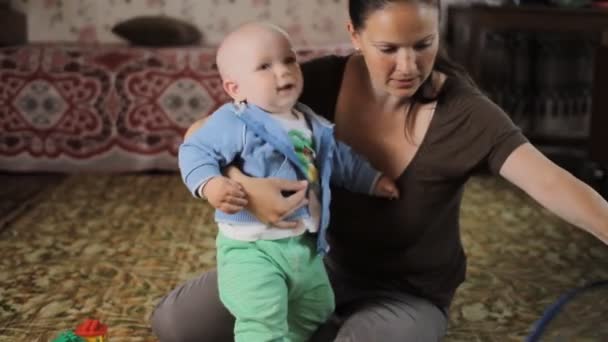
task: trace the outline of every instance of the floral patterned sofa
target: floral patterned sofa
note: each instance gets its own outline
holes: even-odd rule
[[[0,48],[0,170],[12,171],[111,172],[152,170],[175,170],[177,151],[184,132],[192,122],[211,113],[228,99],[222,89],[219,77],[214,66],[214,49],[202,47],[151,48],[111,45],[42,44]],[[345,54],[350,52],[350,45],[343,44],[297,50],[301,61],[325,54]]]

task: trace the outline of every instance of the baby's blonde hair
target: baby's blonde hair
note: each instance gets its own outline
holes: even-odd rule
[[[220,44],[216,54],[216,64],[221,78],[223,79],[231,77],[231,67],[235,59],[235,55],[233,51],[239,44],[239,40],[243,39],[243,35],[248,34],[255,33],[256,30],[264,30],[278,33],[282,35],[291,43],[288,33],[277,25],[267,22],[249,22],[239,26],[234,30],[227,34]]]

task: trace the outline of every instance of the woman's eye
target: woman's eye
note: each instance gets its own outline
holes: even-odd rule
[[[290,57],[285,58],[284,63],[287,64],[292,64],[296,62],[296,58],[292,56],[288,56]]]
[[[422,43],[424,44],[419,44],[414,47],[416,51],[417,50],[419,51],[422,50],[423,50],[431,46],[433,44],[431,43]]]
[[[266,70],[270,68],[270,64],[268,63],[263,63],[265,64],[261,64],[258,68],[258,70]]]
[[[395,52],[396,50],[396,48],[394,47],[379,47],[379,49],[382,53],[386,54],[390,54]]]

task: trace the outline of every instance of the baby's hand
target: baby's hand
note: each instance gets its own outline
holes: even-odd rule
[[[215,208],[228,214],[233,214],[242,210],[247,204],[246,193],[239,183],[223,176],[216,176],[208,181],[204,186],[202,190],[203,194],[211,205]]]
[[[399,198],[399,191],[396,186],[393,180],[384,175],[382,175],[378,180],[375,186],[374,195],[391,199]]]

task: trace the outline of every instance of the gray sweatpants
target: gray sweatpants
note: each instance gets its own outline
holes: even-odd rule
[[[440,341],[445,334],[447,327],[446,313],[427,300],[403,292],[380,290],[375,290],[368,285],[362,286],[361,279],[357,279],[328,265],[327,268],[336,298],[336,313],[327,323],[320,327],[311,340],[313,342],[365,342]],[[215,271],[209,271],[198,278],[190,280],[176,288],[161,300],[152,315],[151,322],[153,330],[161,342],[178,342],[233,341],[233,333],[234,319],[219,300],[217,284],[217,275]]]

